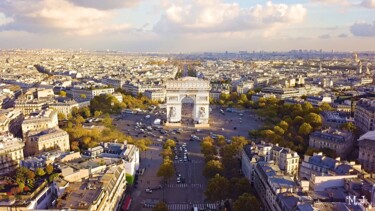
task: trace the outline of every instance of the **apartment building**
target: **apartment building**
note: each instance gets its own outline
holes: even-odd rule
[[[254,83],[252,82],[243,82],[239,84],[236,87],[236,92],[239,94],[245,94],[250,90],[254,88]]]
[[[294,176],[298,174],[299,160],[300,158],[297,152],[290,150],[292,149],[280,147],[277,144],[272,147],[271,152],[271,160],[272,160],[277,164],[280,169],[280,170],[284,172],[284,174]]]
[[[281,210],[278,203],[277,204],[278,195],[284,193],[295,193],[299,190],[297,185],[290,176],[285,176],[276,164],[272,161],[261,161],[256,164],[254,175],[254,188],[257,193],[260,197],[262,203],[265,209],[271,211]]]
[[[31,100],[17,99],[15,102],[15,108],[19,110],[25,115],[27,115],[33,112],[39,111],[45,109],[47,109],[50,101],[42,99],[35,99]]]
[[[72,110],[74,107],[78,108],[79,106],[79,104],[74,100],[68,100],[70,101],[60,102],[55,102],[49,105],[49,108],[56,110],[57,112],[66,115],[64,116],[68,116],[68,114],[71,114]]]
[[[316,131],[309,135],[309,147],[315,148],[316,149],[320,149],[327,148],[332,150],[336,152],[338,156],[345,159],[352,149],[353,145],[353,136],[351,132],[346,131],[337,129],[333,129],[329,128],[321,131]]]
[[[24,159],[24,154],[23,152],[25,144],[22,141],[22,139],[14,137],[13,135],[0,135],[0,175],[4,175],[14,171],[19,165],[20,161]]]
[[[11,109],[8,109],[0,110],[0,135],[5,135],[3,134],[11,133],[16,136],[21,136],[22,132],[21,129],[21,125],[23,121],[24,117],[24,116],[21,111],[13,109],[9,108]]]
[[[359,142],[359,154],[358,161],[362,164],[364,169],[369,172],[371,173],[375,173],[375,131],[370,131],[361,136],[358,140]]]
[[[164,102],[166,97],[166,93],[165,89],[161,89],[159,90],[148,90],[144,92],[144,95],[150,99],[153,100],[161,102]]]
[[[354,120],[357,127],[358,128],[364,133],[375,129],[374,125],[375,105],[375,100],[362,98],[356,104],[355,110],[354,113]]]
[[[25,145],[25,155],[31,156],[36,155],[40,153],[52,150],[58,149],[61,151],[70,151],[69,137],[68,133],[65,131],[61,129],[57,128],[51,128],[53,129],[48,129],[40,131],[31,131],[27,133],[26,132]]]
[[[33,113],[29,114],[31,115],[26,116],[22,123],[21,128],[22,126],[22,132],[24,136],[28,131],[39,131],[44,130],[49,128],[53,128],[58,126],[58,122],[57,111],[56,111],[52,109],[47,109],[45,110],[41,110],[37,112]]]
[[[84,180],[80,182],[73,182],[69,183],[69,187],[65,191],[57,200],[55,208],[61,210],[69,210],[94,211],[98,211],[119,210],[121,198],[126,188],[126,171],[122,165],[114,165],[106,169],[104,173],[100,173],[96,176]]]
[[[101,88],[85,89],[73,88],[70,90],[68,90],[68,92],[72,97],[74,99],[80,98],[82,95],[86,96],[85,100],[90,100],[97,96],[104,94],[110,94],[114,93],[114,88]]]

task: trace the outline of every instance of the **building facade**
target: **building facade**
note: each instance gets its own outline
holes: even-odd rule
[[[354,120],[356,125],[362,132],[366,132],[371,131],[375,129],[374,125],[375,111],[375,100],[367,99],[360,99],[356,104],[354,114]]]
[[[336,152],[336,154],[342,158],[346,158],[352,149],[353,145],[353,136],[350,132],[337,129],[324,129],[326,130],[312,132],[309,137],[309,147],[315,148],[316,149],[320,149],[327,148],[332,150]]]
[[[16,169],[19,165],[20,161],[24,159],[24,154],[23,152],[25,144],[23,143],[21,139],[13,137],[12,135],[1,135],[0,138],[0,175],[4,175],[12,172],[16,170]]]
[[[38,154],[47,151],[58,149],[61,151],[70,151],[69,137],[68,133],[65,131],[61,129],[57,128],[52,128],[54,129],[48,129],[40,131],[35,132],[31,131],[26,134],[25,145],[25,154],[29,156],[37,155]]]
[[[42,110],[36,113],[33,113],[25,117],[25,118],[21,126],[23,135],[27,133],[29,131],[39,131],[44,130],[49,128],[53,128],[58,126],[58,120],[57,111],[56,111],[52,109],[48,109],[46,110]]]
[[[373,173],[375,173],[375,131],[370,131],[363,135],[358,139],[359,143],[359,154],[358,161],[362,164],[364,169],[368,172]]]

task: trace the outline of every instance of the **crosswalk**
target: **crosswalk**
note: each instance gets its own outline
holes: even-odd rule
[[[177,184],[169,183],[168,185],[167,183],[167,188],[185,188],[189,187],[194,188],[203,188],[203,184],[189,184],[183,183]]]
[[[178,160],[174,160],[174,163],[177,164],[188,164],[186,163],[200,164],[205,163],[201,160],[191,160],[190,162],[186,162]]]
[[[171,211],[188,210],[190,211],[192,207],[197,207],[199,209],[203,209],[208,208],[212,210],[216,210],[217,209],[217,205],[213,203],[203,204],[204,203],[194,204],[189,204],[183,203],[185,204],[181,204],[175,203],[177,204],[168,204],[168,210]]]

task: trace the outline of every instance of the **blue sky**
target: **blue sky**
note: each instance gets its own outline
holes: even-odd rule
[[[276,0],[272,1],[258,0],[105,0],[0,0],[0,48],[50,48],[103,50],[107,49],[134,52],[184,52],[257,50],[278,51],[285,51],[293,49],[317,49],[341,51],[356,51],[375,50],[375,0]]]

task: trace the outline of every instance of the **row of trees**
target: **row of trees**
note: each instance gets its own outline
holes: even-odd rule
[[[266,126],[262,129],[249,131],[249,137],[256,139],[261,138],[261,139],[281,146],[290,148],[300,154],[304,154],[308,151],[312,152],[312,149],[308,149],[308,138],[311,133],[322,128],[322,119],[319,114],[323,111],[332,109],[329,104],[323,104],[319,107],[314,107],[308,102],[301,104],[288,105],[276,99],[268,99],[263,101],[265,105],[257,110],[257,114],[265,119],[266,119]]]
[[[42,180],[46,179],[50,182],[52,182],[55,178],[59,177],[57,173],[53,173],[54,169],[52,165],[50,164],[43,168],[37,168],[33,171],[25,167],[21,167],[17,168],[14,178],[16,185],[16,187],[14,183],[9,185],[13,186],[8,193],[8,195],[16,195],[20,193],[33,191],[36,188],[35,185],[36,180],[42,179]],[[5,189],[7,187],[3,186],[2,185],[1,189]]]
[[[163,178],[164,182],[168,181],[175,173],[175,171],[173,163],[173,158],[174,154],[172,149],[176,147],[176,144],[174,140],[168,139],[163,145],[163,150],[160,154],[163,158],[163,162],[160,166],[157,173],[157,176]]]
[[[239,136],[231,138],[231,143],[228,144],[223,136],[217,136],[219,137],[215,140],[210,137],[205,137],[201,143],[201,150],[205,158],[205,164],[203,172],[204,176],[209,179],[207,188],[205,194],[208,200],[214,202],[224,200],[229,198],[235,201],[232,208],[236,211],[245,210],[259,210],[259,205],[257,199],[251,194],[252,192],[251,186],[248,180],[240,175],[238,169],[240,169],[240,165],[239,160],[243,146],[251,142],[245,138]],[[247,201],[253,204],[253,209],[245,206],[248,205]]]

